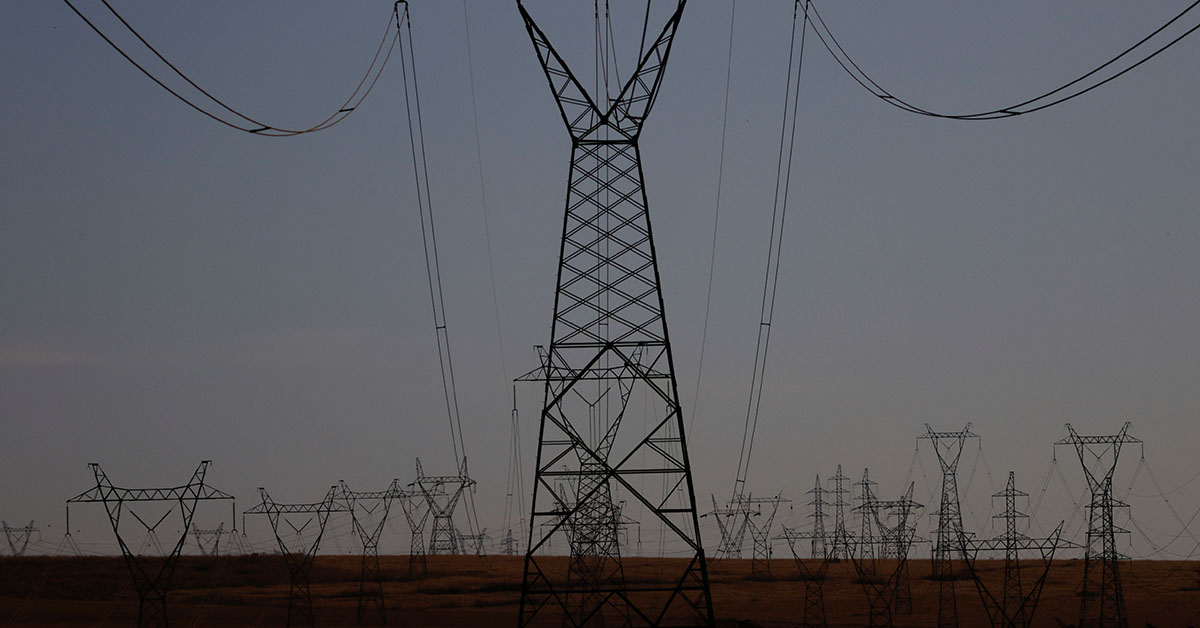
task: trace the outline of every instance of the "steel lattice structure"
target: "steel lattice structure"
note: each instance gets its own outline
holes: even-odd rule
[[[460,554],[461,550],[458,532],[453,523],[453,515],[464,494],[475,485],[475,481],[468,476],[466,458],[462,460],[458,475],[450,476],[429,476],[424,474],[419,457],[416,461],[417,478],[409,484],[409,490],[424,500],[429,515],[432,515],[432,527],[428,549],[430,554]]]
[[[393,501],[405,497],[398,480],[394,479],[385,490],[368,492],[351,490],[345,481],[339,481],[342,500],[351,514],[353,529],[362,546],[359,598],[356,617],[359,624],[366,623],[369,616],[376,617],[379,623],[387,623],[385,602],[378,550],[379,541],[386,523]]]
[[[350,512],[349,506],[339,498],[338,486],[331,486],[324,498],[320,502],[299,504],[282,504],[275,502],[264,488],[259,488],[262,502],[244,513],[247,514],[267,515],[289,573],[289,589],[287,626],[300,625],[315,626],[310,587],[310,574],[312,565],[329,518],[334,512]],[[290,548],[280,533],[280,522],[291,528],[295,536],[295,541]],[[308,540],[304,539],[303,534],[316,519],[316,530]],[[304,523],[297,527],[291,520],[297,515],[309,515]]]
[[[426,575],[428,571],[425,540],[425,527],[431,512],[427,502],[427,496],[415,490],[403,490],[400,499],[401,508],[409,526],[410,532],[409,576]],[[445,491],[438,487],[431,487],[430,491],[440,491],[443,496]]]
[[[929,440],[938,460],[942,475],[941,494],[938,515],[938,520],[932,555],[932,574],[939,584],[938,628],[958,628],[956,584],[957,575],[954,568],[955,556],[959,554],[959,538],[963,532],[962,517],[957,482],[957,470],[966,440],[972,438],[979,439],[978,435],[971,431],[971,423],[967,423],[962,430],[954,432],[938,432],[926,423],[926,433],[919,436],[918,440]]]
[[[205,476],[211,461],[205,460],[200,463],[186,484],[167,488],[125,488],[113,486],[98,463],[90,463],[96,482],[96,486],[68,500],[68,536],[69,532],[69,505],[76,503],[103,503],[139,597],[138,627],[143,628],[164,627],[168,625],[166,598],[177,563],[188,534],[198,502],[214,500],[234,500],[233,496],[205,484]],[[127,511],[150,532],[165,520],[177,506],[181,520],[180,535],[170,552],[160,558],[157,570],[128,546],[120,531],[121,516]],[[149,502],[173,503],[155,526],[149,526],[132,509],[128,504]]]
[[[1056,442],[1054,446],[1071,445],[1075,448],[1086,478],[1091,497],[1088,509],[1089,521],[1085,554],[1085,563],[1079,624],[1080,628],[1127,628],[1128,622],[1119,567],[1122,556],[1116,549],[1116,534],[1129,532],[1116,526],[1113,517],[1114,509],[1129,506],[1113,497],[1112,480],[1122,446],[1126,444],[1142,444],[1140,440],[1128,435],[1132,423],[1126,422],[1116,435],[1088,436],[1079,435],[1070,424],[1066,424],[1068,436]]]
[[[828,625],[823,596],[823,585],[830,562],[829,555],[823,547],[818,553],[818,541],[824,539],[825,534],[815,523],[812,533],[801,533],[784,526],[784,532],[777,538],[786,541],[794,560],[804,587],[804,595],[802,603],[803,612],[801,624],[802,628],[824,628]],[[796,542],[809,539],[813,552],[810,558],[820,561],[816,570],[809,567],[796,549]]]
[[[198,529],[193,522],[191,531],[201,555],[210,556],[215,556],[219,555],[221,537],[231,534],[224,529],[224,522],[221,522],[216,529]]]
[[[1019,498],[1028,498],[1028,494],[1015,488],[1015,473],[1010,470],[1005,490],[992,495],[993,499],[1004,499],[1004,510],[992,518],[1005,520],[1005,530],[1000,537],[983,540],[970,539],[964,532],[959,538],[960,547],[993,628],[1028,628],[1032,625],[1033,617],[1057,548],[1079,546],[1061,539],[1063,522],[1045,539],[1034,539],[1019,531],[1019,521],[1029,516],[1018,510],[1017,502]],[[994,552],[1003,551],[1005,556],[1002,590],[999,598],[982,582],[975,568],[975,562],[980,552]],[[1020,551],[1036,551],[1040,554],[1041,572],[1027,591],[1022,587]]]
[[[862,503],[856,508],[860,513],[862,526],[857,544],[852,547],[851,558],[859,581],[868,600],[868,625],[873,628],[893,626],[893,613],[911,612],[911,591],[907,591],[907,556],[915,535],[916,511],[924,506],[911,499],[915,483],[910,483],[907,492],[899,500],[879,500],[874,494],[867,470],[864,470],[863,479],[858,485],[862,488]],[[880,562],[886,558],[893,561],[892,570],[880,574]],[[894,526],[887,523],[888,519],[895,520]]]
[[[517,541],[510,528],[501,542],[501,554],[507,556],[515,556],[518,552]]]
[[[35,528],[32,519],[27,526],[18,528],[9,526],[6,522],[2,522],[3,530],[12,556],[17,557],[24,556],[30,542],[34,536],[40,534],[39,530]]]
[[[832,494],[834,498],[833,504],[834,508],[834,529],[831,541],[828,545],[829,557],[831,561],[849,559],[851,551],[852,535],[845,527],[845,508],[847,504],[846,497],[850,491],[845,487],[850,478],[842,474],[842,466],[838,465],[836,474],[830,480],[835,487],[827,492]]]
[[[824,524],[825,495],[829,492],[822,486],[819,474],[815,479],[814,488],[807,493],[814,496],[809,503],[813,510],[809,516],[813,521],[811,532],[805,533],[794,530],[785,525],[783,534],[776,538],[786,541],[800,575],[800,579],[804,586],[803,611],[802,628],[824,628],[827,624],[823,594],[823,585],[831,558],[832,543]],[[810,541],[811,559],[821,561],[815,570],[809,567],[796,549],[796,542],[805,540]]]
[[[675,373],[644,186],[638,138],[659,91],[674,37],[687,0],[681,0],[659,35],[651,41],[614,100],[606,92],[600,105],[579,81],[522,4],[517,4],[571,140],[572,152],[550,344],[541,367],[532,378],[545,382],[519,620],[519,625],[713,626],[714,619]],[[668,543],[683,560],[668,567],[660,582],[626,581],[616,531],[614,489],[644,509],[647,525],[661,525]],[[573,520],[576,534],[566,570],[545,556],[551,538]],[[623,422],[630,399],[642,396],[653,411],[644,433]],[[579,497],[571,504],[560,503],[554,482],[561,477],[572,477]]]

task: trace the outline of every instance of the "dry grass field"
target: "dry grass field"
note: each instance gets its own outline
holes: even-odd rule
[[[0,627],[92,627],[136,625],[137,599],[121,558],[26,558],[0,558]],[[515,626],[522,562],[520,557],[430,557],[428,577],[408,579],[406,555],[382,557],[390,625],[428,627]],[[286,623],[287,575],[281,558],[267,555],[210,558],[188,556],[181,559],[168,601],[172,627],[282,626]],[[775,560],[771,576],[750,575],[748,561],[716,561],[711,567],[714,604],[720,626],[794,626],[800,623],[802,586],[792,561]],[[1139,561],[1122,563],[1131,626],[1182,627],[1200,625],[1200,562]],[[358,559],[345,556],[320,556],[312,572],[314,611],[320,627],[355,626]],[[1081,561],[1060,561],[1051,572],[1035,625],[1051,628],[1076,624],[1079,605],[1077,592],[1082,571]],[[824,588],[830,626],[865,626],[867,601],[849,563],[832,564]],[[937,581],[928,580],[929,560],[910,562],[914,613],[896,617],[896,626],[936,626]],[[969,579],[956,583],[962,627],[987,625],[977,593]],[[657,569],[654,559],[628,559],[626,577],[648,577]],[[980,562],[982,577],[998,582],[1003,564]]]

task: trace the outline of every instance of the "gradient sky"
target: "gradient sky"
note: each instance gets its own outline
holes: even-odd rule
[[[89,487],[88,462],[101,462],[115,483],[133,486],[181,484],[202,457],[215,460],[209,481],[251,507],[261,485],[282,501],[314,501],[338,478],[364,490],[411,478],[417,455],[431,474],[453,470],[422,254],[398,63],[389,67],[372,97],[347,122],[320,134],[271,140],[233,132],[185,108],[127,64],[60,2],[0,3],[0,192],[0,515],[12,525],[34,519],[50,541],[61,538],[63,501]],[[987,467],[972,445],[960,476],[970,527],[988,536],[989,493],[1014,468],[1020,487],[1037,494],[1066,421],[1083,433],[1108,434],[1130,419],[1163,490],[1194,480],[1200,413],[1200,194],[1197,66],[1200,42],[1193,37],[1114,83],[1051,110],[1010,120],[968,123],[919,118],[884,105],[855,85],[810,38],[804,70],[791,199],[766,387],[750,485],[758,495],[782,490],[798,504],[786,516],[800,523],[813,475],[870,468],[882,495],[898,495],[911,472],[919,500],[935,509],[936,462],[925,445],[914,463],[915,440],[926,422],[947,431],[973,420]],[[463,4],[414,1],[412,17],[451,340],[481,523],[501,528],[512,378],[536,365],[533,345],[547,343],[570,145],[513,2],[472,0],[468,5],[483,181],[476,158]],[[822,3],[823,14],[856,60],[886,87],[928,108],[954,112],[1008,105],[1074,78],[1174,16],[1186,2],[969,3],[932,1]],[[707,351],[690,448],[701,505],[731,489],[749,388],[779,137],[792,2],[738,2],[721,212]],[[312,124],[353,90],[389,18],[390,2],[295,1],[168,3],[122,0],[113,5],[196,81],[241,108],[282,126]],[[685,414],[693,413],[719,160],[730,3],[693,0],[683,18],[663,88],[642,139],[646,179]],[[529,2],[552,41],[578,69],[591,67],[591,3]],[[1133,516],[1159,545],[1181,530],[1130,450],[1115,483],[1134,505]],[[643,2],[614,4],[614,22],[626,69],[636,48]],[[519,393],[527,477],[531,471],[540,389],[528,384]],[[1073,510],[1065,491],[1052,488],[1038,520],[1050,527]],[[1171,499],[1185,521],[1200,505],[1200,484],[1191,481]],[[97,543],[107,542],[99,512],[81,513],[76,526]],[[1059,449],[1059,462],[1074,492],[1084,485],[1074,453]],[[492,298],[482,200],[486,198],[498,304]],[[196,520],[213,528],[228,512],[211,509]],[[99,2],[80,0],[80,9],[101,18]],[[1168,549],[1186,555],[1195,543],[1186,537]],[[671,3],[656,4],[652,24],[661,24]],[[384,551],[403,551],[407,541],[397,534]],[[1131,554],[1152,546],[1135,532]]]

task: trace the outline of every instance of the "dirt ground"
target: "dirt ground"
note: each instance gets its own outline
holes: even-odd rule
[[[25,558],[0,558],[0,627],[135,626],[138,602],[126,566],[120,558]],[[408,556],[381,557],[389,624],[399,626],[448,627],[516,625],[521,582],[522,557],[430,557],[427,577],[408,578]],[[280,556],[182,557],[168,599],[170,625],[187,627],[284,626],[287,618],[288,573]],[[713,602],[719,626],[796,626],[801,623],[803,584],[792,561],[774,560],[770,576],[751,575],[749,561],[729,560],[710,563]],[[1136,561],[1121,563],[1130,626],[1181,627],[1200,625],[1200,562]],[[359,559],[351,556],[319,556],[312,572],[313,608],[319,627],[356,626]],[[1060,561],[1052,568],[1034,625],[1056,628],[1077,623],[1082,561]],[[867,599],[850,563],[832,564],[822,587],[830,626],[865,626]],[[909,564],[914,613],[895,617],[896,626],[937,626],[938,581],[929,580],[929,560],[916,560]],[[974,582],[965,579],[955,582],[961,627],[987,625]],[[998,587],[1003,563],[979,561],[984,581]],[[655,559],[627,559],[626,573],[655,570]],[[1029,564],[1022,575],[1028,583],[1037,577],[1036,568]]]

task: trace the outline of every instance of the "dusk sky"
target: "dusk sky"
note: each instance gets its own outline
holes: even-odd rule
[[[0,516],[13,526],[33,520],[50,544],[62,537],[63,502],[93,484],[86,463],[99,461],[117,485],[181,485],[202,458],[215,461],[208,479],[249,508],[263,485],[280,501],[315,501],[339,478],[368,491],[413,478],[416,456],[430,473],[454,472],[422,249],[398,57],[360,110],[330,130],[291,139],[260,138],[220,126],[175,100],[113,51],[62,2],[0,2],[0,193]],[[1039,497],[1066,421],[1084,434],[1111,434],[1131,420],[1154,476],[1185,523],[1200,506],[1195,449],[1200,443],[1200,124],[1200,40],[1193,36],[1123,77],[1066,104],[1004,121],[970,122],[923,118],[889,107],[853,82],[811,35],[807,42],[774,329],[749,488],[794,499],[788,525],[802,525],[814,474],[871,472],[881,495],[899,495],[913,479],[916,499],[936,511],[937,462],[926,443],[913,458],[924,424],[955,431],[970,421],[982,440],[964,455],[960,480],[967,528],[991,537],[990,496],[1015,469],[1019,487]],[[469,1],[470,58],[462,2],[416,2],[411,14],[450,337],[480,525],[502,528],[512,378],[537,366],[533,345],[548,343],[570,144],[514,1]],[[737,2],[720,215],[703,377],[696,390],[719,168],[731,7],[728,1],[692,0],[684,14],[659,98],[642,134],[643,163],[684,414],[696,418],[689,446],[700,506],[729,497],[749,394],[781,125],[793,2],[781,0]],[[855,61],[890,91],[931,110],[958,113],[1005,106],[1057,87],[1109,59],[1177,14],[1187,2],[967,3],[929,0],[921,2],[821,2],[821,13]],[[206,90],[275,126],[308,126],[335,110],[357,83],[391,18],[390,2],[290,1],[175,3],[113,0],[126,19]],[[1140,528],[1121,542],[1126,553],[1168,558],[1198,551],[1177,520],[1129,447],[1113,483]],[[528,8],[563,55],[592,81],[592,4],[529,0]],[[1055,476],[1035,518],[1039,533],[1070,517],[1085,483],[1073,450],[1056,453],[1073,498]],[[621,0],[612,5],[621,73],[633,65],[645,3]],[[532,473],[541,388],[518,386],[526,481]],[[78,509],[71,523],[95,551],[116,551],[100,509]],[[98,1],[76,2],[109,33],[120,28]],[[202,527],[229,520],[227,507],[211,507],[196,517]],[[674,4],[654,2],[650,30],[656,33]],[[407,534],[385,537],[383,552],[406,552]],[[249,530],[254,541],[270,538],[261,520]],[[703,528],[706,546],[718,541],[709,518]],[[477,148],[471,87],[478,106]]]

